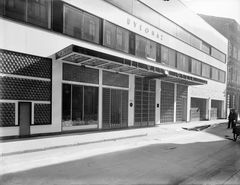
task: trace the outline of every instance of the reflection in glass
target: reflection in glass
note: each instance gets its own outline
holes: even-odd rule
[[[90,124],[92,124],[95,123],[93,122],[98,120],[98,88],[96,87],[92,87],[84,86],[84,119],[85,123]]]
[[[77,38],[81,39],[81,35],[82,23],[83,12],[81,11],[66,5],[64,7],[64,27],[63,31],[64,33],[74,37]]]
[[[32,1],[28,1],[27,12],[27,22],[47,28],[50,28],[50,21],[51,1],[47,0],[30,0]]]
[[[67,121],[71,120],[71,85],[67,84],[63,84],[62,95],[62,119],[63,121]]]

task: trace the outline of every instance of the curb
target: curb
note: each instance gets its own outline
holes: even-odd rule
[[[119,137],[107,139],[105,139],[94,141],[77,143],[62,145],[49,147],[34,149],[32,149],[20,151],[6,153],[2,152],[1,156],[7,156],[19,154],[35,152],[43,151],[48,150],[60,148],[70,147],[77,146],[92,144],[105,142],[112,141],[127,139],[140,137],[144,137],[148,135],[146,132],[145,134],[141,134],[129,136],[123,137]]]

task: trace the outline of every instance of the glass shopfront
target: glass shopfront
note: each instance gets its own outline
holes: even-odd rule
[[[63,84],[62,93],[62,117],[63,127],[79,126],[84,125],[88,125],[97,124],[98,122],[98,87],[85,86],[79,85]]]

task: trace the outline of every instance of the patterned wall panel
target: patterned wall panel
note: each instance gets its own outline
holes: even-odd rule
[[[63,80],[71,81],[82,82],[98,84],[99,82],[99,71],[96,69],[89,68],[81,66],[77,66],[69,64],[64,63],[63,66]]]
[[[0,62],[1,66],[0,68],[0,72],[6,74],[10,74],[28,76],[46,78],[51,78],[52,70],[52,63],[51,59],[47,58],[45,58],[29,55],[13,52],[4,50],[0,50]]]
[[[34,104],[34,125],[42,125],[51,124],[51,104]]]
[[[176,109],[176,121],[186,121],[187,111],[186,113],[187,109],[187,86],[179,85],[177,85],[177,92]]]
[[[165,82],[161,82],[161,101],[160,119],[161,123],[168,122],[173,122],[174,120],[174,84],[172,83]]]
[[[51,99],[51,83],[52,82],[27,79],[23,79],[8,77],[0,77],[0,99],[4,99],[21,100],[36,100],[41,101],[39,100],[46,101],[50,101]]]
[[[0,103],[0,127],[4,127],[15,126],[15,104],[13,103]]]

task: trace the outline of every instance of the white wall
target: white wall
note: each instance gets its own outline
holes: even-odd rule
[[[207,23],[199,16],[182,3],[180,0],[172,0],[168,1],[158,0],[140,0],[150,6],[155,10],[171,20],[187,30],[218,49],[223,52],[227,54],[227,43],[228,43],[227,39]]]

